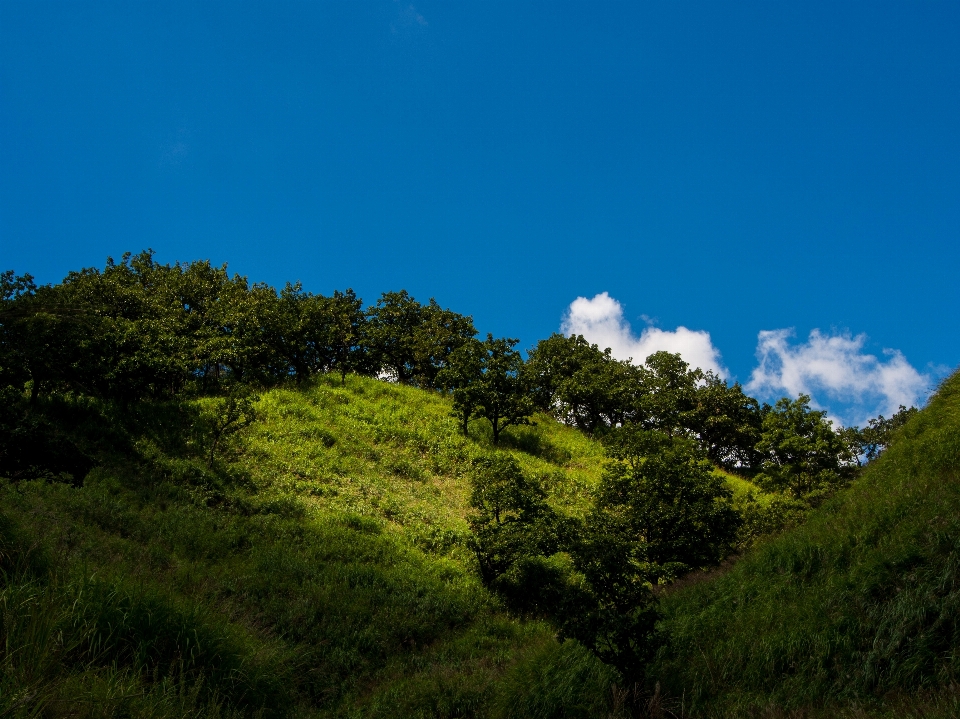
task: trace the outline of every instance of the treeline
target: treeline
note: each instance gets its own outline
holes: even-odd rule
[[[350,289],[325,297],[289,283],[281,289],[250,281],[204,261],[160,265],[149,251],[69,274],[60,284],[38,286],[29,275],[0,274],[0,477],[66,479],[80,485],[95,461],[44,407],[64,397],[110,405],[113,417],[150,402],[194,406],[188,400],[212,394],[221,398],[194,418],[201,427],[208,468],[228,436],[256,419],[255,390],[284,383],[302,383],[318,373],[367,375],[446,394],[463,433],[488,428],[493,445],[504,443],[506,428],[530,423],[542,411],[603,441],[608,459],[587,513],[579,518],[560,514],[546,501],[547,489],[523,473],[508,453],[490,452],[477,461],[472,478],[471,546],[481,580],[514,612],[551,621],[560,635],[578,640],[630,682],[641,680],[649,657],[666,639],[657,634],[658,588],[691,571],[716,565],[752,538],[784,527],[787,513],[812,507],[856,475],[861,461],[875,458],[915,409],[871,420],[866,428],[835,428],[805,395],[764,405],[713,373],[690,367],[679,355],[658,351],[639,364],[620,360],[580,336],[553,334],[522,355],[514,338],[479,337],[471,317],[411,297],[406,291],[386,292],[369,307]],[[777,499],[763,506],[754,500],[738,505],[715,466],[747,476]]]
[[[0,473],[15,477],[41,470],[43,456],[77,454],[63,441],[47,441],[43,432],[30,424],[30,406],[52,394],[71,393],[128,406],[132,403],[228,392],[233,387],[300,383],[318,373],[358,373],[448,393],[465,434],[476,421],[488,422],[495,445],[506,427],[528,423],[538,409],[596,436],[627,425],[694,441],[714,464],[757,478],[759,484],[811,501],[851,479],[861,456],[873,457],[884,447],[891,429],[906,417],[874,420],[867,429],[834,430],[823,413],[810,409],[808,396],[764,405],[712,373],[690,368],[678,355],[658,351],[640,364],[619,360],[579,336],[554,335],[537,343],[525,360],[512,338],[478,337],[472,318],[441,307],[433,299],[423,305],[405,291],[387,292],[367,308],[351,289],[328,296],[307,292],[297,282],[278,290],[202,261],[162,265],[147,251],[108,261],[104,268],[71,272],[60,284],[37,286],[29,275],[0,274],[0,386],[4,408],[0,423]]]

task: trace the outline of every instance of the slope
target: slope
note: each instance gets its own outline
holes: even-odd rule
[[[954,689],[960,662],[960,373],[946,380],[928,406],[903,429],[898,439],[851,487],[811,514],[804,524],[752,550],[722,577],[676,591],[665,598],[663,629],[671,640],[651,672],[692,716],[888,716],[955,716],[960,714],[960,698]]]
[[[0,484],[0,655],[0,714],[15,716],[559,716],[593,716],[607,711],[611,673],[575,643],[558,644],[547,626],[508,617],[474,577],[464,541],[471,459],[492,447],[479,423],[469,439],[459,434],[447,400],[436,394],[350,375],[343,386],[338,378],[322,377],[300,388],[265,391],[257,405],[260,419],[208,466],[205,417],[217,410],[213,399],[129,409],[70,397],[51,398],[43,410],[101,462],[81,487],[38,481]],[[540,416],[535,426],[513,428],[503,442],[529,474],[541,479],[557,509],[579,514],[600,470],[601,448],[576,431]]]

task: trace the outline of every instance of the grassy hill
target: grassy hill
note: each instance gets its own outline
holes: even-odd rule
[[[488,431],[478,421],[467,439],[460,434],[447,400],[434,393],[348,375],[267,391],[256,404],[260,418],[209,464],[203,424],[216,399],[127,409],[66,397],[49,400],[43,411],[100,463],[79,488],[60,482],[0,482],[0,717],[90,717],[271,716],[322,717],[623,717],[613,673],[574,642],[558,643],[549,625],[512,618],[477,581],[465,543],[470,463],[492,447]],[[665,593],[663,629],[671,640],[650,671],[666,706],[677,716],[956,716],[960,602],[960,379],[954,378],[854,486],[811,514],[805,524],[748,551],[730,570]],[[564,513],[581,515],[603,467],[599,444],[544,416],[535,426],[509,429],[503,445],[548,491],[550,504]],[[739,505],[772,503],[742,479],[728,476]]]
[[[3,636],[0,714],[16,716],[158,716],[211,715],[378,716],[551,716],[562,703],[571,717],[605,713],[612,674],[575,643],[558,644],[548,626],[509,618],[472,574],[465,538],[470,460],[491,448],[479,422],[469,439],[459,434],[447,401],[435,394],[364,378],[322,378],[309,386],[265,392],[257,406],[262,419],[209,468],[199,429],[208,399],[186,405],[153,405],[127,412],[83,401],[57,400],[44,409],[102,461],[80,489],[61,483],[25,482],[0,485],[0,555],[5,573],[0,605]],[[542,479],[556,508],[578,514],[600,469],[600,446],[571,429],[541,417],[535,426],[512,429],[504,442],[528,473]]]
[[[678,590],[666,597],[664,627],[672,642],[660,656],[653,672],[693,716],[895,716],[960,717],[960,693],[957,684],[960,661],[960,374],[947,380],[927,407],[905,427],[899,439],[847,490],[810,515],[805,524],[752,550],[723,576]]]

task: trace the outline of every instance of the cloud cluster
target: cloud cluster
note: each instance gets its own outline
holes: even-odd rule
[[[881,413],[889,417],[902,405],[918,405],[925,401],[934,386],[933,376],[916,371],[899,350],[884,349],[882,359],[865,351],[866,336],[846,333],[825,334],[816,329],[811,332],[806,342],[795,342],[793,329],[760,331],[756,352],[758,363],[744,389],[754,396],[771,402],[783,396],[811,395],[813,406],[827,409],[836,424],[864,424],[866,420]],[[722,377],[730,377],[708,332],[691,330],[681,326],[672,332],[649,326],[636,335],[625,318],[621,304],[604,291],[591,299],[579,297],[571,303],[562,321],[561,330],[566,335],[578,334],[602,348],[610,348],[616,358],[641,363],[652,353],[663,350],[680,354],[691,366],[713,371]]]
[[[744,389],[765,399],[785,394],[794,398],[801,393],[811,395],[821,407],[825,396],[834,406],[846,405],[840,420],[858,424],[879,413],[888,416],[897,411],[899,405],[911,406],[924,400],[933,386],[931,375],[922,374],[909,364],[900,351],[885,349],[886,362],[864,352],[865,335],[836,334],[826,335],[814,329],[805,343],[789,344],[794,332],[789,329],[760,331],[758,338],[757,357],[759,362]]]
[[[610,348],[614,357],[623,360],[630,358],[636,363],[642,362],[650,355],[658,351],[667,351],[680,354],[691,366],[713,371],[725,377],[728,373],[721,363],[720,352],[713,346],[709,333],[705,331],[694,331],[682,326],[673,331],[669,331],[650,326],[643,329],[639,336],[634,334],[629,323],[625,320],[621,304],[604,291],[591,299],[579,297],[571,303],[561,325],[561,331],[568,335],[579,334],[602,349]]]

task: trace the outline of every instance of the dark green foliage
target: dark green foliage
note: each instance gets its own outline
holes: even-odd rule
[[[698,385],[705,377],[700,369],[691,369],[679,354],[659,351],[646,358],[642,378],[642,390],[638,404],[638,415],[634,421],[649,429],[654,429],[671,436],[684,433],[692,424],[698,405]]]
[[[534,411],[534,405],[527,391],[523,370],[524,363],[520,353],[514,350],[517,340],[502,338],[496,339],[489,334],[483,344],[482,365],[482,376],[475,386],[474,398],[476,415],[485,418],[490,422],[494,444],[498,444],[501,432],[507,427],[529,424],[529,419]]]
[[[810,396],[802,395],[796,400],[781,399],[763,418],[761,439],[755,447],[763,458],[760,466],[761,472],[755,479],[760,486],[778,491],[788,491],[796,498],[815,503],[847,482],[853,475],[855,459],[843,437],[832,429],[825,412],[811,410],[809,406]]]
[[[757,400],[744,394],[741,386],[737,383],[731,386],[711,372],[705,372],[695,394],[695,407],[687,410],[685,424],[704,450],[710,461],[729,470],[749,472],[758,468],[762,455],[755,449],[762,432],[763,413]]]
[[[327,319],[327,330],[325,339],[326,369],[339,372],[341,376],[341,383],[345,383],[347,372],[362,372],[368,371],[363,341],[365,317],[362,308],[362,300],[356,296],[353,290],[348,288],[345,292],[335,291],[332,297],[326,299]]]
[[[652,354],[640,366],[614,359],[611,352],[590,344],[581,336],[566,337],[556,334],[539,342],[531,352],[525,370],[529,394],[538,407],[586,432],[597,434],[622,425],[634,424],[670,435],[686,436],[697,440],[711,461],[728,469],[749,472],[757,470],[761,457],[754,447],[760,439],[763,413],[757,401],[745,395],[739,384],[730,385],[712,373],[690,368],[677,353],[659,352]]]
[[[428,305],[421,305],[406,291],[384,293],[373,307],[367,309],[366,340],[371,367],[376,372],[387,370],[401,383],[427,388],[437,387],[437,376],[447,365],[451,353],[477,334],[472,319],[442,308],[432,298]]]
[[[730,502],[730,492],[713,473],[691,441],[629,426],[613,434],[609,440],[609,454],[614,461],[607,467],[597,491],[595,505],[588,516],[581,537],[570,546],[574,564],[586,583],[571,588],[560,624],[562,632],[589,647],[602,661],[616,667],[629,684],[642,678],[645,665],[656,649],[658,641],[655,625],[659,615],[653,586],[670,581],[693,569],[717,564],[731,551],[741,522]]]
[[[32,401],[49,392],[64,390],[127,403],[180,396],[191,390],[216,391],[223,380],[272,383],[291,377],[300,381],[320,371],[368,371],[363,343],[365,321],[360,301],[351,290],[326,297],[305,292],[299,284],[287,284],[279,293],[266,285],[255,284],[204,261],[161,266],[150,251],[135,256],[126,253],[119,263],[109,259],[104,270],[90,269],[70,273],[60,285],[36,287],[28,276],[17,278],[10,272],[4,273],[0,328],[0,379],[18,388],[30,384]]]
[[[741,522],[731,503],[731,493],[721,478],[716,475],[693,441],[631,426],[613,433],[608,440],[608,454],[614,461],[606,469],[597,492],[596,511],[604,516],[603,522],[616,524],[608,533],[629,537],[635,544],[631,560],[650,564],[648,581],[670,580],[690,570],[718,564],[731,550]]]
[[[609,349],[601,350],[595,345],[591,345],[581,336],[565,337],[554,333],[550,338],[541,341],[531,353],[525,372],[532,397],[539,407],[552,413],[560,419],[590,433],[633,419],[643,370],[631,364],[614,360]]]
[[[244,385],[236,385],[231,387],[227,396],[216,401],[203,418],[207,428],[209,446],[208,465],[212,465],[215,455],[223,440],[247,427],[257,419],[256,409],[253,404],[260,398]]]
[[[483,381],[484,365],[486,350],[483,343],[471,337],[462,345],[451,352],[448,364],[438,375],[438,381],[441,387],[452,394],[453,406],[453,414],[460,422],[464,436],[469,435],[469,423],[476,410],[481,397],[481,385]]]
[[[453,394],[453,415],[459,419],[465,437],[469,432],[469,422],[472,417],[485,418],[490,422],[494,444],[498,444],[503,430],[508,427],[529,424],[529,418],[534,412],[535,406],[527,385],[523,359],[513,348],[518,341],[513,339],[496,339],[490,333],[483,342],[470,338],[450,354],[448,365],[436,375],[439,385]]]
[[[471,500],[473,511],[469,523],[474,536],[473,547],[482,581],[488,586],[495,587],[502,577],[524,559],[551,555],[560,549],[559,520],[546,502],[543,489],[524,475],[516,461],[508,455],[495,454],[474,460]]]
[[[325,368],[328,359],[325,355],[325,340],[328,332],[327,323],[328,319],[324,305],[324,298],[304,291],[299,283],[287,283],[278,295],[266,323],[267,331],[267,341],[281,362],[282,372],[292,375],[298,383]]]
[[[869,420],[867,426],[862,429],[856,427],[844,428],[844,436],[850,447],[852,453],[858,457],[863,456],[868,462],[876,459],[895,439],[899,431],[919,410],[915,407],[907,408],[901,404],[899,410],[888,419],[881,414],[877,417]]]

